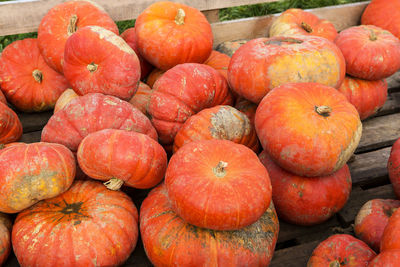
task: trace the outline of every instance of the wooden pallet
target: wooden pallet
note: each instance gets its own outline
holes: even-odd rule
[[[319,225],[308,227],[295,226],[281,221],[278,242],[271,266],[305,266],[312,251],[322,240],[335,233],[353,233],[352,226],[356,214],[360,208],[366,201],[376,198],[395,198],[393,191],[388,179],[386,166],[391,147],[395,140],[400,137],[400,82],[400,72],[389,78],[389,94],[388,99],[384,106],[375,116],[364,121],[362,139],[356,151],[354,159],[349,165],[352,174],[353,188],[349,201],[341,211],[328,221]],[[250,39],[267,35],[268,30],[271,23],[277,15],[249,18],[225,22],[219,22],[217,17],[218,9],[245,4],[252,4],[264,2],[272,2],[276,0],[182,0],[182,1],[203,11],[212,23],[215,40],[215,46],[221,42],[239,39]],[[0,36],[4,35],[36,31],[42,17],[50,7],[64,1],[58,0],[0,2],[0,18]],[[341,30],[358,24],[362,13],[368,2],[313,9],[309,11],[334,23],[337,29]],[[115,20],[121,20],[134,19],[146,7],[156,1],[152,0],[138,0],[134,1],[122,0],[116,1],[98,0]],[[21,141],[30,143],[40,141],[41,130],[51,116],[52,112],[30,114],[18,112],[24,131]],[[136,248],[124,266],[152,266],[146,256],[140,239]],[[149,190],[141,190],[129,189],[128,193],[133,199],[138,208]],[[18,266],[18,262],[13,254],[4,266]]]

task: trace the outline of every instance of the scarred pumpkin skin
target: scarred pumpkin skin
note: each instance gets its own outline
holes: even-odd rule
[[[400,138],[396,140],[391,149],[390,156],[389,156],[387,165],[388,173],[389,178],[393,187],[393,189],[398,199],[399,197],[400,199]]]
[[[396,209],[400,207],[400,201],[391,199],[374,199],[368,201],[362,206],[355,219],[354,227],[354,231],[357,237],[362,240],[377,252],[379,252],[382,235],[385,228],[391,216]]]
[[[400,209],[397,209],[392,215],[389,219],[383,233],[380,246],[380,250],[381,252],[394,249],[400,249]]]
[[[314,250],[307,264],[307,267],[334,266],[358,267],[367,266],[370,261],[376,256],[376,253],[370,248],[363,241],[359,240],[352,236],[347,234],[337,234],[331,236],[325,240],[320,243]]]
[[[36,266],[40,267],[55,266],[118,266],[124,263],[136,246],[138,235],[138,212],[131,199],[124,192],[108,190],[100,183],[93,181],[76,181],[68,191],[57,197],[40,202],[17,215],[12,234],[12,241],[15,254],[21,266]]]
[[[368,267],[395,267],[399,266],[400,258],[400,249],[394,249],[392,250],[384,251],[379,254],[369,263]]]
[[[344,165],[354,152],[360,140],[362,131],[362,125],[357,111],[353,105],[349,103],[345,96],[333,88],[317,83],[289,83],[274,89],[260,103],[256,112],[255,125],[258,136],[263,147],[271,157],[280,167],[300,176],[308,176],[312,177],[329,175],[338,170]]]
[[[230,61],[231,58],[228,56],[215,50],[213,50],[210,55],[209,58],[203,63],[205,64],[212,67],[222,74],[227,80],[227,74]]]
[[[259,156],[260,160],[266,168],[270,176],[273,193],[273,201],[277,211],[279,218],[291,223],[299,225],[313,225],[324,222],[330,218],[336,213],[343,208],[349,198],[352,186],[352,183],[349,168],[345,165],[332,175],[319,177],[304,177],[298,176],[284,170],[274,163],[264,150]]]
[[[203,63],[209,56],[212,50],[213,40],[213,36],[210,24],[202,13],[198,10],[194,8],[180,3],[176,3],[168,1],[162,1],[152,4],[143,11],[138,17],[135,23],[135,27],[138,47],[141,55],[153,65],[162,70],[167,70],[179,64],[186,63]]]
[[[204,140],[189,143],[179,149],[170,159],[165,178],[166,186],[173,210],[185,221],[196,226],[216,230],[236,230],[249,225],[257,221],[267,209],[271,200],[271,185],[268,173],[254,152],[243,145],[237,144],[227,140]]]
[[[255,103],[259,103],[265,95],[274,88],[287,83],[294,83],[317,82],[332,87],[339,88],[345,76],[345,61],[342,54],[339,49],[335,44],[324,38],[315,36],[298,36],[286,37],[276,36],[269,38],[259,38],[249,41],[238,49],[232,57],[228,70],[228,81],[231,89],[241,96]]]
[[[76,152],[80,142],[86,136],[91,133],[104,129],[121,129],[129,131],[135,131],[149,135],[153,139],[157,140],[157,133],[150,121],[144,114],[127,102],[112,96],[109,96],[98,93],[92,93],[86,95],[74,98],[63,108],[54,114],[49,120],[42,130],[41,141],[47,142],[58,143],[65,145],[74,152]]]
[[[400,40],[398,39],[388,31],[382,29],[372,25],[362,25],[350,27],[344,30],[339,33],[335,40],[335,44],[339,47],[342,52],[346,62],[346,73],[357,78],[369,80],[378,80],[386,78],[390,76],[400,69]]]
[[[68,82],[65,77],[48,66],[39,51],[37,39],[29,38],[16,41],[6,47],[3,51],[0,58],[0,85],[1,89],[5,94],[7,98],[16,108],[25,112],[38,112],[52,109],[61,93],[68,88]]]
[[[149,192],[148,196],[143,202],[140,212],[140,231],[146,253],[153,264],[158,267],[165,266],[178,266],[182,267],[199,266],[219,266],[223,267],[234,266],[268,266],[272,257],[277,239],[279,228],[279,223],[272,202],[267,210],[259,220],[250,226],[234,231],[218,231],[196,227],[186,222],[177,215],[173,210],[169,201],[165,186],[163,184]]]
[[[129,100],[129,103],[133,105],[134,107],[138,109],[144,114],[149,117],[148,110],[148,106],[150,101],[152,90],[148,85],[140,81],[138,89],[134,96]]]
[[[146,84],[152,88],[154,88],[153,87],[155,83],[158,79],[159,78],[165,73],[165,71],[158,69],[153,69],[148,76],[146,80]]]
[[[71,185],[74,179],[76,171],[75,166],[75,160],[72,152],[62,145],[49,143],[40,142],[31,144],[19,143],[15,143],[0,150],[0,212],[11,213],[16,213],[31,206],[41,200],[54,197],[66,191]]]
[[[259,142],[253,125],[245,114],[230,106],[219,105],[211,108],[205,109],[190,117],[183,125],[175,137],[173,149],[175,153],[179,148],[188,143],[193,141],[219,139],[232,141],[232,142],[244,145],[257,152],[259,148]]]
[[[350,103],[352,103],[356,108],[360,116],[360,119],[363,120],[373,115],[381,108],[382,108],[387,98],[387,94],[388,85],[385,79],[381,80],[371,81],[346,76],[342,84],[338,90],[346,96]]]
[[[38,43],[40,51],[45,60],[50,67],[61,73],[63,72],[64,50],[66,41],[74,32],[83,27],[94,25],[102,27],[115,33],[116,34],[120,34],[117,26],[110,16],[106,13],[104,9],[96,3],[92,1],[86,0],[78,1],[70,1],[57,5],[50,9],[46,15],[42,19],[38,29]]]
[[[6,261],[10,253],[11,249],[11,232],[12,224],[10,220],[6,214],[4,214],[0,213],[0,267]]]
[[[54,109],[54,113],[63,108],[73,99],[77,97],[79,97],[79,95],[75,93],[76,92],[72,89],[68,89],[64,91],[57,100]]]
[[[172,144],[175,136],[186,120],[190,117],[203,109],[212,107],[218,105],[228,105],[232,104],[233,100],[228,88],[226,80],[221,74],[211,67],[203,64],[191,63],[187,63],[178,65],[164,73],[161,78],[158,79],[154,85],[149,105],[149,112],[152,118],[151,120],[159,135],[159,140],[161,144]]]
[[[0,144],[4,144],[14,142],[18,140],[19,140],[22,135],[23,132],[22,125],[16,113],[10,108],[5,104],[2,103],[4,102],[0,102]]]
[[[82,170],[90,177],[95,179],[110,182],[106,183],[108,189],[118,190],[123,184],[132,187],[143,189],[150,188],[158,184],[164,177],[167,166],[167,156],[162,146],[149,136],[140,133],[122,130],[112,129],[105,129],[90,134],[83,139],[79,146],[77,153],[78,162]],[[118,188],[112,186],[118,183]]]
[[[249,118],[251,125],[254,125],[255,116],[258,105],[255,104],[242,97],[240,97],[236,99],[235,106],[234,105],[235,108],[243,113]]]

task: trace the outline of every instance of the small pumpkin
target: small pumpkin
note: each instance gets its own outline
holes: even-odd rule
[[[213,50],[208,58],[204,63],[204,64],[212,67],[222,74],[227,80],[227,74],[230,61],[230,57],[222,53],[215,50]]]
[[[148,76],[146,80],[146,84],[152,88],[153,88],[154,84],[158,79],[159,78],[165,73],[165,71],[158,69],[153,69]]]
[[[379,254],[369,263],[368,267],[397,267],[400,261],[400,249],[395,249],[391,250],[385,251]]]
[[[249,118],[251,125],[254,125],[255,116],[258,105],[255,104],[242,97],[240,97],[236,99],[235,106],[234,105],[235,108],[243,113]]]
[[[396,249],[400,249],[400,209],[396,209],[390,217],[386,226],[384,229],[380,245],[380,251],[383,252],[389,250]]]
[[[54,109],[54,113],[61,109],[65,106],[73,99],[79,96],[78,93],[77,95],[73,89],[68,89],[64,91],[57,100]]]
[[[11,249],[11,232],[12,224],[10,220],[6,214],[4,214],[0,213],[0,266],[4,265],[3,264],[7,259],[10,253]]]
[[[135,94],[129,101],[134,107],[138,109],[144,114],[149,117],[148,110],[148,106],[150,101],[152,90],[148,85],[140,81],[139,86],[137,91]]]
[[[387,164],[388,174],[390,180],[393,187],[394,193],[396,194],[397,198],[400,198],[400,146],[400,138],[396,140],[391,149]]]
[[[23,132],[22,125],[16,113],[10,108],[5,104],[2,103],[4,102],[0,102],[0,144],[4,144],[14,142],[18,140],[19,140],[22,135]]]

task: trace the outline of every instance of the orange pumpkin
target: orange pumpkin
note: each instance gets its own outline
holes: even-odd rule
[[[233,55],[240,46],[241,48],[241,46],[249,41],[248,39],[240,39],[238,40],[230,41],[226,41],[219,44],[218,45],[216,48],[216,50],[231,57],[233,56]]]
[[[213,40],[213,36],[210,24],[202,13],[198,10],[194,8],[180,3],[176,3],[168,1],[161,1],[150,5],[138,16],[135,25],[138,47],[141,55],[153,65],[162,70],[167,70],[179,64],[186,63],[203,63],[209,56],[212,50]]]
[[[1,90],[0,91],[0,102],[6,104],[7,104],[6,98],[5,97]]]
[[[400,249],[395,249],[391,250],[385,251],[379,254],[369,263],[368,267],[397,267],[400,261]]]
[[[77,95],[73,89],[67,89],[62,93],[56,102],[54,109],[54,113],[61,109],[65,106],[73,99],[79,96],[78,93]]]
[[[62,74],[63,70],[64,50],[67,39],[80,28],[87,26],[94,25],[100,26],[117,34],[119,33],[118,27],[101,6],[94,2],[89,0],[76,0],[59,4],[50,9],[46,15],[42,19],[38,29],[38,45],[41,53],[48,65]]]
[[[0,213],[0,266],[4,265],[3,264],[7,259],[10,253],[11,249],[11,231],[12,225],[10,220],[7,215]]]
[[[23,132],[22,125],[16,113],[10,108],[5,104],[2,103],[4,102],[0,102],[0,144],[10,143],[19,140],[22,135]]]
[[[142,82],[140,82],[139,85],[137,92],[135,94],[129,101],[133,106],[141,111],[141,112],[147,116],[149,116],[148,113],[148,106],[150,101],[152,90],[149,86]]]
[[[235,106],[234,105],[235,108],[243,113],[249,118],[251,125],[254,125],[254,121],[257,107],[259,106],[255,104],[242,97],[240,97],[236,99]]]
[[[158,79],[159,78],[165,73],[165,71],[158,69],[153,69],[151,73],[148,76],[146,80],[146,84],[152,88],[153,88],[154,84]]]
[[[400,209],[397,209],[392,215],[389,219],[387,224],[385,228],[384,229],[380,245],[380,248],[381,252],[394,249],[400,249]]]
[[[209,58],[203,63],[205,64],[212,67],[218,71],[227,79],[227,74],[230,61],[230,57],[225,54],[219,52],[215,50],[213,50],[210,55]]]

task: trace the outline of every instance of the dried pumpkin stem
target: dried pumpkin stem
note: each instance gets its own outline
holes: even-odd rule
[[[217,166],[213,168],[213,171],[216,176],[220,178],[224,177],[226,175],[226,171],[225,169],[228,165],[228,163],[223,161],[220,161],[217,165]]]
[[[97,70],[98,69],[98,65],[94,63],[91,63],[87,65],[87,69],[91,72],[93,72]]]
[[[325,116],[323,117],[328,117],[332,111],[332,108],[328,106],[317,106],[316,105],[315,110],[319,115]]]
[[[77,28],[77,22],[78,18],[75,14],[71,16],[69,22],[67,29],[67,32],[69,36],[76,32]]]
[[[313,32],[313,28],[308,24],[306,22],[302,22],[301,25],[301,26],[306,32],[311,33]]]
[[[186,15],[183,9],[179,8],[176,16],[175,17],[175,23],[178,25],[182,25],[184,24],[185,16]]]
[[[341,265],[339,261],[337,260],[330,262],[329,267],[340,267]]]
[[[377,39],[377,37],[375,31],[372,29],[370,29],[370,34],[369,39],[372,41],[376,41]]]
[[[124,181],[117,178],[112,178],[108,181],[103,183],[107,188],[111,190],[115,190],[115,191],[120,189],[124,183]]]
[[[35,69],[32,73],[32,75],[34,78],[36,82],[41,83],[43,78],[43,75],[41,71],[37,69]]]

